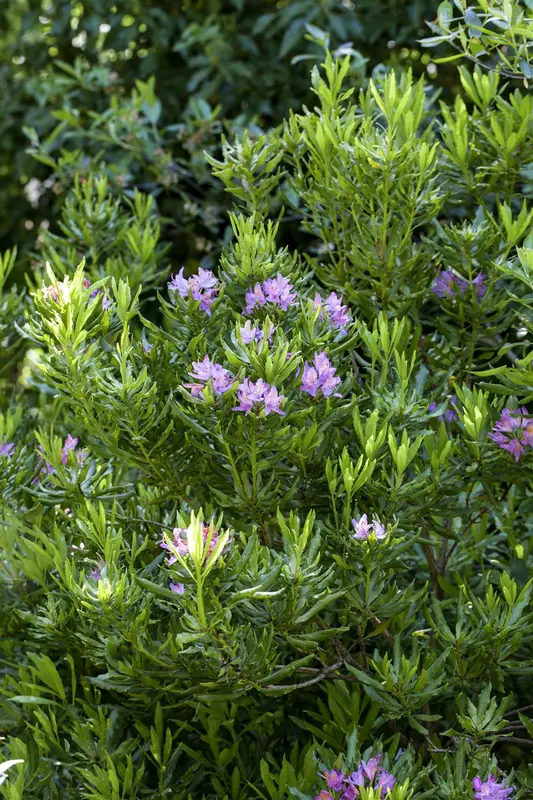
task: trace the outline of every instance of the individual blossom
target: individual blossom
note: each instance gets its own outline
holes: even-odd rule
[[[256,382],[246,379],[239,385],[237,392],[237,398],[239,405],[234,407],[233,410],[242,411],[247,415],[253,410],[258,411],[263,410],[266,417],[271,413],[284,414],[280,407],[281,403],[286,398],[282,395],[279,395],[277,388],[270,385],[261,379]]]
[[[335,800],[335,799],[329,791],[323,790],[318,793],[320,794],[315,796],[315,800]]]
[[[437,276],[431,288],[435,295],[441,299],[446,297],[450,298],[454,297],[458,289],[462,294],[468,285],[461,279],[457,277],[454,273],[449,270],[442,270]]]
[[[181,557],[187,556],[189,552],[187,529],[178,528],[174,528],[172,532],[173,541],[172,543],[174,548]],[[219,535],[216,529],[204,524],[202,527],[202,532],[204,547],[209,538],[209,544],[206,554],[207,559],[217,544],[219,539]],[[160,547],[172,553],[171,545],[163,539],[160,543]],[[173,554],[168,559],[168,566],[171,566],[178,561],[178,557]],[[170,588],[177,593],[182,593],[175,590]]]
[[[345,774],[337,770],[333,770],[329,771],[325,771],[323,776],[326,781],[328,789],[332,789],[335,791],[339,791],[343,788],[345,780]]]
[[[253,325],[250,320],[247,320],[244,326],[240,327],[240,334],[243,344],[247,345],[254,341],[259,342],[263,337],[261,330],[257,326]]]
[[[329,296],[324,300],[319,293],[316,293],[313,301],[315,308],[319,308],[319,315],[321,319],[326,315],[327,320],[331,328],[340,330],[343,334],[347,332],[347,327],[351,322],[351,317],[349,312],[347,306],[343,304],[343,298],[339,296],[334,292],[331,292]]]
[[[173,583],[172,581],[169,585],[170,590],[176,594],[179,595],[183,595],[185,591],[185,585],[182,583]]]
[[[486,276],[484,273],[480,273],[473,279],[472,283],[478,298],[481,299],[486,294],[487,288],[485,282]]]
[[[512,454],[517,463],[519,461],[527,446],[533,446],[533,419],[528,418],[528,411],[524,406],[519,409],[515,410],[504,408],[501,414],[501,418],[495,425],[489,436],[498,446]]]
[[[474,778],[472,782],[474,791],[474,796],[475,800],[506,800],[511,797],[513,791],[513,787],[507,787],[502,783],[498,783],[496,777],[490,774],[484,783],[479,776]]]
[[[278,273],[276,277],[264,280],[262,283],[256,283],[254,287],[248,290],[245,296],[245,306],[244,313],[251,314],[254,309],[257,305],[262,307],[268,303],[280,307],[283,311],[287,311],[290,306],[295,304],[297,297],[289,280]]]
[[[193,396],[200,396],[209,381],[216,395],[220,395],[228,391],[233,386],[233,377],[230,372],[219,364],[214,362],[206,355],[202,361],[193,362],[191,373],[189,373],[194,380],[193,383],[184,384],[185,387],[190,389]]]
[[[331,364],[325,352],[315,353],[312,366],[305,362],[300,390],[309,394],[310,396],[315,397],[320,389],[325,397],[330,396],[340,382],[340,378],[335,375],[336,370]]]
[[[173,276],[168,285],[170,291],[177,292],[181,297],[193,299],[200,302],[200,309],[211,316],[211,306],[215,299],[220,288],[218,280],[210,270],[199,268],[197,275],[192,276],[188,279],[184,277],[184,268],[182,267],[178,274]]]
[[[386,538],[387,534],[385,526],[375,519],[372,519],[371,523],[368,522],[367,515],[363,514],[358,520],[352,518],[352,525],[355,531],[351,538],[358,540],[367,540],[372,533],[378,540],[382,540]],[[372,769],[373,759],[368,762],[368,765],[362,762],[362,769],[367,770]]]
[[[8,443],[5,438],[0,445],[0,456],[3,456],[9,459],[13,454],[15,447],[15,443]]]
[[[457,400],[456,395],[451,395],[450,400],[451,408],[446,409],[444,413],[439,415],[438,419],[442,421],[451,422],[458,420],[458,416],[456,412],[453,407],[455,407]],[[431,412],[435,411],[437,407],[437,403],[433,400],[428,406],[428,411]]]

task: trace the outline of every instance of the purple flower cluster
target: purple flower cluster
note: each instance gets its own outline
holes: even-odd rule
[[[474,791],[474,796],[475,800],[508,800],[513,791],[513,787],[507,787],[502,783],[498,783],[496,777],[490,774],[484,783],[479,776],[474,778],[472,782]]]
[[[343,298],[338,296],[335,292],[331,292],[329,296],[324,300],[319,293],[316,293],[313,301],[315,308],[319,308],[319,317],[323,319],[325,313],[331,328],[338,329],[345,334],[347,327],[351,322],[351,317],[349,312],[347,306],[343,304]]]
[[[304,364],[303,376],[302,377],[301,391],[307,393],[313,397],[321,390],[324,397],[329,397],[334,391],[340,382],[340,378],[335,374],[336,370],[331,364],[325,352],[315,353],[313,360],[313,364],[311,367],[306,360]]]
[[[264,410],[264,415],[267,416],[271,413],[276,413],[280,415],[286,414],[280,408],[281,402],[286,398],[282,395],[279,395],[276,387],[270,385],[261,379],[255,382],[246,379],[238,386],[237,397],[239,405],[234,407],[233,410],[242,411],[247,415],[253,410],[257,411]]]
[[[251,320],[247,320],[244,326],[241,326],[240,330],[240,334],[243,344],[247,345],[254,341],[258,342],[264,339],[264,334],[258,326],[252,324]],[[267,338],[268,342],[271,342],[273,333],[275,329],[272,325],[269,331]]]
[[[184,384],[185,388],[189,388],[194,396],[199,397],[209,381],[215,394],[220,395],[228,391],[233,386],[233,377],[227,369],[223,368],[220,364],[212,362],[207,354],[202,361],[193,362],[192,371],[189,373],[194,380],[193,383]]]
[[[200,309],[211,316],[211,306],[215,299],[220,287],[217,279],[210,270],[199,268],[198,274],[186,279],[183,274],[185,269],[182,267],[178,274],[172,277],[171,281],[168,285],[169,291],[177,291],[181,297],[187,298],[191,297],[195,300],[200,302]]]
[[[460,278],[449,270],[443,270],[437,276],[432,286],[432,291],[440,298],[451,298],[455,296],[456,292],[463,294],[469,286],[469,282]],[[485,273],[480,273],[471,281],[477,296],[479,300],[486,294]]]
[[[337,770],[326,771],[323,776],[329,789],[321,791],[314,800],[355,800],[360,794],[360,788],[373,788],[378,797],[385,798],[388,792],[393,789],[396,781],[393,775],[387,772],[384,768],[380,767],[381,754],[374,758],[370,758],[367,762],[361,761],[356,771],[349,775]]]
[[[378,540],[382,540],[386,538],[387,532],[384,525],[380,523],[376,519],[372,519],[371,523],[368,522],[367,515],[363,514],[359,520],[352,519],[352,524],[355,532],[351,537],[358,540],[367,540],[372,533]]]
[[[263,307],[268,303],[279,307],[284,311],[296,303],[296,293],[292,291],[293,287],[289,280],[278,273],[276,277],[264,280],[261,284],[257,283],[247,292],[245,297],[246,303],[244,311],[245,314],[251,314],[253,310],[257,305]]]
[[[495,425],[489,436],[498,446],[512,454],[517,463],[528,445],[533,447],[533,419],[528,417],[528,411],[524,406],[519,409],[513,410],[504,407],[500,419]]]
[[[173,544],[179,555],[185,557],[189,553],[187,533],[187,529],[178,528],[174,528],[172,532],[173,538]],[[205,557],[208,558],[217,544],[219,539],[217,530],[213,528],[207,551]],[[203,525],[203,537],[204,547],[208,539],[211,529],[209,525]],[[161,548],[171,551],[170,545],[164,540],[159,543]],[[172,566],[178,559],[175,555],[171,555],[168,560],[168,566]],[[178,594],[182,594],[185,589],[179,591],[171,586],[172,591]],[[182,586],[182,584],[174,584],[174,586]]]
[[[78,443],[78,438],[74,437],[68,434],[64,442],[61,454],[61,461],[63,466],[66,466],[68,459],[68,455],[70,451],[75,451]],[[47,475],[55,472],[54,468],[51,463],[44,459],[44,463],[39,473],[32,483],[36,483]],[[76,454],[78,465],[81,466],[84,462],[87,455],[86,451],[78,451]]]
[[[8,458],[12,456],[15,448],[15,443],[8,443],[5,438],[0,444],[0,456],[4,456],[4,457]]]
[[[453,408],[449,408],[442,414],[438,416],[439,420],[449,422],[458,421],[458,416],[456,412]],[[428,406],[428,412],[432,412],[436,409],[437,405],[436,401],[432,401]],[[451,405],[454,407],[457,401],[456,395],[452,395],[450,399]]]

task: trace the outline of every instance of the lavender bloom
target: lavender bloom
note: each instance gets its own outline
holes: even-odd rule
[[[321,319],[324,317],[324,309],[325,309],[330,327],[338,329],[343,333],[347,333],[346,328],[351,323],[351,318],[347,306],[343,304],[343,299],[332,291],[325,301],[319,293],[315,294],[314,302],[314,306],[320,310],[319,315]]]
[[[4,437],[3,441],[0,445],[0,456],[4,456],[7,458],[11,457],[14,451],[15,447],[15,443],[8,443]]]
[[[370,758],[367,762],[361,761],[356,771],[347,776],[337,770],[326,771],[322,776],[326,781],[328,790],[323,790],[316,796],[314,800],[328,800],[338,798],[337,793],[342,792],[339,800],[356,800],[360,795],[360,789],[364,787],[373,788],[378,798],[384,798],[393,788],[396,783],[395,777],[380,766],[381,754],[373,758]],[[507,800],[505,795],[501,800]],[[501,799],[495,796],[495,800]],[[492,800],[492,796],[487,799]]]
[[[101,580],[101,574],[100,569],[96,568],[91,571],[90,576],[91,579],[97,582]]]
[[[104,311],[108,311],[111,307],[111,301],[109,297],[105,294],[104,294],[102,298],[102,310]]]
[[[324,777],[326,781],[328,789],[332,789],[335,791],[340,791],[343,787],[345,780],[345,775],[341,771],[334,770],[324,772]]]
[[[247,416],[254,407],[263,405],[265,417],[271,412],[285,415],[280,406],[281,402],[286,398],[282,395],[279,395],[277,388],[272,386],[260,379],[255,383],[246,378],[239,386],[237,393],[237,398],[240,404],[232,410],[243,411]]]
[[[247,345],[254,341],[258,342],[263,338],[263,334],[257,326],[252,326],[251,320],[247,320],[244,326],[240,327],[240,333],[243,344]]]
[[[464,282],[457,278],[454,273],[448,270],[442,270],[437,276],[432,286],[432,290],[439,298],[454,297],[456,288],[464,292]]]
[[[217,279],[210,270],[199,268],[198,274],[187,279],[183,276],[184,268],[182,267],[178,274],[173,276],[168,285],[169,291],[177,291],[180,296],[186,298],[191,297],[195,300],[200,302],[200,309],[211,316],[211,306],[214,301],[219,290],[219,285]]]
[[[256,283],[253,289],[249,289],[245,296],[246,304],[244,311],[247,314],[251,314],[257,304],[261,307],[265,305],[266,299],[261,284]]]
[[[262,284],[256,283],[253,289],[249,289],[245,296],[246,303],[244,311],[245,314],[251,314],[256,305],[263,307],[267,302],[278,306],[285,311],[296,302],[296,293],[292,292],[293,287],[289,280],[278,273],[275,278],[264,280]]]
[[[448,408],[450,409],[446,409],[444,413],[439,415],[438,419],[441,421],[445,421],[449,423],[458,420],[458,416],[456,412],[453,408]],[[432,412],[436,409],[437,405],[435,401],[432,401],[428,406],[428,412]],[[456,395],[452,394],[450,398],[450,403],[454,407],[457,401]]]
[[[368,523],[367,515],[363,514],[359,520],[352,519],[352,524],[355,532],[351,537],[358,540],[367,540],[372,533],[378,540],[382,540],[386,538],[387,532],[384,525],[380,523],[376,519],[372,519],[372,523]],[[377,759],[370,759],[368,763],[362,762],[361,767],[367,776],[370,777],[367,770],[374,769],[374,763]],[[376,768],[379,763],[379,759],[376,763]]]
[[[489,775],[486,781],[484,783],[479,776],[474,778],[472,782],[474,791],[474,796],[475,800],[507,800],[511,795],[513,791],[513,787],[507,787],[502,783],[498,783],[496,779],[493,775]]]
[[[479,273],[476,277],[472,282],[472,284],[475,289],[478,298],[481,299],[486,293],[487,288],[485,284],[485,280],[486,276],[484,273]]]
[[[193,383],[184,384],[185,387],[191,389],[192,396],[200,396],[206,384],[209,380],[214,391],[218,396],[228,391],[233,386],[233,377],[229,372],[219,364],[214,362],[206,355],[202,361],[193,362],[192,369],[190,373],[191,377],[196,381]]]
[[[500,420],[494,426],[493,431],[489,434],[489,438],[502,448],[512,454],[517,463],[528,445],[533,447],[533,419],[527,418],[528,411],[524,406],[517,410],[513,410],[506,408],[503,409]]]
[[[174,528],[172,532],[173,538],[173,545],[180,556],[185,557],[189,552],[188,546],[187,529]],[[206,559],[210,556],[218,541],[219,537],[216,529],[213,529],[206,555]],[[203,525],[203,541],[205,545],[209,536],[210,529],[210,525]],[[160,542],[160,547],[168,551],[172,551],[170,545],[164,540]],[[168,559],[168,566],[171,566],[179,560],[175,555],[171,555]],[[172,591],[179,593],[171,587]]]
[[[336,387],[340,382],[340,378],[335,375],[335,369],[331,364],[325,352],[314,354],[312,367],[305,361],[302,379],[301,391],[305,392],[315,398],[318,391],[322,390],[323,396],[328,397],[333,393]]]
[[[276,277],[263,281],[263,288],[267,301],[280,306],[285,311],[288,309],[289,305],[293,305],[296,300],[296,294],[291,291],[293,287],[288,278],[283,277],[279,272]]]
[[[183,595],[185,591],[185,587],[183,583],[172,583],[172,581],[169,585],[171,591],[179,595]]]
[[[381,769],[378,774],[378,781],[375,788],[379,788],[386,793],[389,791],[391,791],[396,783],[395,777],[390,773],[383,769]]]

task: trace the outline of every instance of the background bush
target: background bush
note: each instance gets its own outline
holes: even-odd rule
[[[131,4],[28,3],[3,10],[2,79],[5,83],[3,256],[0,262],[0,524],[2,796],[8,798],[345,798],[405,800],[501,800],[532,796],[531,643],[533,639],[531,501],[533,240],[530,64],[531,16],[528,2],[464,4],[338,2]]]

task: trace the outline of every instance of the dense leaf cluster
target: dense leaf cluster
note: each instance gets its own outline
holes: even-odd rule
[[[533,552],[533,315],[533,101],[522,62],[533,25],[522,2],[463,4],[440,3],[438,46],[453,38],[476,63],[459,66],[454,98],[409,68],[365,70],[354,47],[369,48],[371,21],[376,49],[384,36],[412,36],[425,5],[414,3],[401,31],[383,11],[403,3],[234,3],[143,4],[106,13],[99,4],[56,3],[57,19],[10,12],[11,48],[22,24],[29,53],[41,35],[63,62],[39,64],[44,116],[54,93],[62,93],[51,135],[48,121],[28,126],[31,158],[46,171],[32,183],[37,221],[45,193],[48,219],[32,242],[26,289],[10,283],[18,257],[13,247],[0,258],[0,640],[1,796],[13,800],[123,800],[127,798],[319,800],[519,800],[532,796]],[[61,32],[84,29],[84,59],[73,61]],[[173,94],[169,79],[183,59],[190,86]],[[311,65],[310,86],[301,87],[298,66]],[[312,56],[288,67],[290,55]]]

